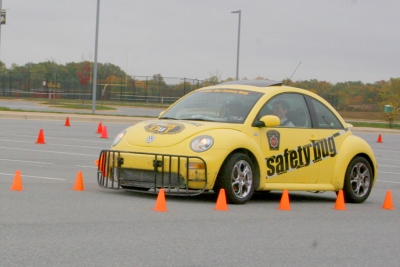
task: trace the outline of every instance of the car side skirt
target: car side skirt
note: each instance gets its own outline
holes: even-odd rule
[[[331,184],[308,184],[288,183],[266,183],[263,189],[264,190],[277,190],[281,191],[287,189],[285,190],[298,191],[336,191],[335,187]]]

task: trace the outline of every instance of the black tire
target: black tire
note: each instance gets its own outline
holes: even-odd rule
[[[217,194],[219,194],[219,192],[221,188],[221,186],[219,182],[220,179],[217,179],[215,182],[214,186],[213,187],[213,191]]]
[[[254,165],[250,158],[246,155],[241,153],[236,153],[229,156],[225,161],[221,169],[219,177],[218,185],[225,189],[228,203],[235,204],[243,204],[250,200],[254,192],[255,187],[254,170]]]
[[[372,169],[370,164],[364,157],[358,156],[353,158],[348,166],[346,171],[343,189],[345,201],[349,203],[361,203],[365,201],[368,197],[371,191],[374,178]]]

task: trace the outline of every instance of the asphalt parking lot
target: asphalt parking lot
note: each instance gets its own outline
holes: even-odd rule
[[[307,192],[290,192],[290,211],[278,210],[281,192],[257,193],[250,202],[244,205],[229,205],[229,211],[214,211],[217,195],[209,193],[194,197],[166,197],[168,212],[157,212],[153,210],[157,196],[103,189],[97,185],[95,161],[101,149],[108,149],[114,136],[134,122],[104,122],[109,138],[102,138],[96,133],[98,121],[79,121],[71,118],[71,127],[64,126],[65,114],[56,119],[30,119],[0,118],[0,252],[1,266],[244,266],[393,266],[399,266],[400,228],[400,166],[400,134],[382,133],[382,143],[377,142],[378,132],[354,131],[372,145],[378,161],[379,171],[378,180],[368,200],[362,204],[346,204],[346,211],[333,210],[336,196],[333,192],[315,194]],[[10,189],[17,170],[21,173],[24,191],[14,191]],[[395,210],[383,210],[382,205],[388,189],[392,192]],[[79,170],[83,175],[85,191],[72,190]],[[40,128],[43,129],[45,144],[36,144]]]

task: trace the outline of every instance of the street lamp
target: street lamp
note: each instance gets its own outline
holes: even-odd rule
[[[100,0],[97,0],[97,4],[96,21],[95,43],[95,50],[94,61],[93,80],[93,84],[92,103],[92,114],[95,114],[96,104],[96,98],[97,92],[96,94],[97,84],[97,63],[98,43],[99,23],[99,22]]]
[[[237,53],[237,58],[236,75],[236,80],[239,80],[239,57],[240,41],[240,33],[241,17],[241,10],[236,10],[238,11],[233,11],[230,13],[238,13],[239,15],[238,32],[238,36]]]

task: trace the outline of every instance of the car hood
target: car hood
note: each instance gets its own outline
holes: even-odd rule
[[[130,145],[152,147],[166,147],[175,145],[192,136],[209,130],[220,129],[232,129],[239,130],[243,128],[242,124],[212,122],[177,120],[153,120],[141,122],[127,129],[127,132],[125,136],[126,140]]]

